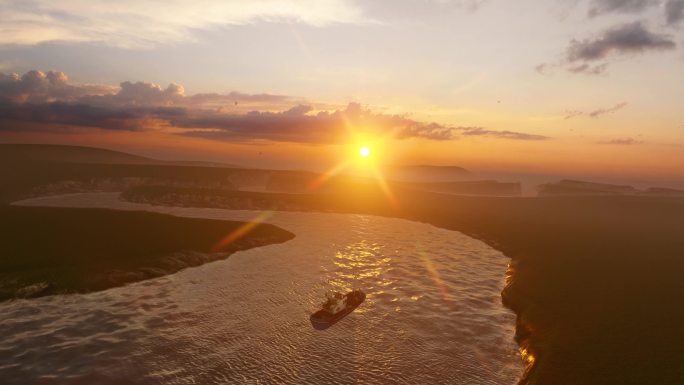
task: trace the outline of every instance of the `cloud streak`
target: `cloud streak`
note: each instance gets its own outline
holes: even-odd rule
[[[578,117],[585,116],[590,118],[597,119],[607,114],[611,114],[619,111],[626,107],[629,103],[623,102],[615,104],[613,107],[600,108],[587,112],[582,111],[578,110],[570,110],[565,112],[564,120],[569,120]]]
[[[125,48],[143,48],[156,45],[191,41],[195,39],[195,32],[231,25],[242,25],[260,22],[278,22],[299,23],[318,26],[340,23],[362,23],[368,21],[360,8],[352,2],[341,0],[287,0],[229,1],[198,0],[190,2],[182,0],[166,0],[162,6],[155,0],[122,0],[115,2],[104,0],[74,1],[27,0],[4,0],[0,14],[0,44],[13,44],[28,45],[46,42],[92,42]]]
[[[592,118],[598,118],[604,115],[614,113],[624,108],[628,104],[625,102],[621,102],[623,103],[619,103],[612,107],[606,108],[597,109],[590,112],[587,115]]]
[[[481,127],[460,127],[456,129],[459,130],[463,136],[484,136],[514,140],[537,141],[552,139],[550,137],[536,134],[532,134],[512,131],[501,131],[491,130]]]
[[[660,1],[658,0],[593,0],[589,9],[588,14],[591,17],[595,17],[606,14],[613,13],[638,13],[643,11],[649,7],[658,5]]]
[[[621,145],[625,146],[642,144],[645,142],[629,137],[627,138],[618,138],[605,141],[596,142],[599,144],[610,145]]]

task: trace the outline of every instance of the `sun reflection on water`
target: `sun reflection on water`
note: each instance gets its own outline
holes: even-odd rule
[[[519,353],[524,362],[527,367],[532,366],[535,362],[536,359],[534,355],[526,348],[525,347],[521,347],[520,349],[519,347]]]
[[[382,276],[391,260],[391,257],[382,255],[382,248],[379,244],[364,240],[347,245],[342,249],[336,252],[333,261],[335,268],[334,275],[330,278],[328,283],[332,286],[333,290],[344,292],[360,288],[367,290],[373,290],[378,287],[386,287],[394,282]]]

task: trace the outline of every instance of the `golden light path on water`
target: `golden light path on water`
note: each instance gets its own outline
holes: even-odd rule
[[[251,221],[258,218],[296,233],[296,238],[285,243],[238,252],[226,259],[166,276],[100,292],[14,301],[1,304],[0,350],[3,384],[150,383],[379,384],[514,384],[523,367],[513,339],[515,316],[501,305],[500,294],[508,260],[498,252],[462,234],[411,221],[362,215],[274,212],[268,215],[258,212],[154,206],[121,202],[116,194],[99,193],[35,199],[24,204],[147,210],[182,216]],[[308,316],[319,308],[326,290],[345,291],[356,288],[366,291],[367,299],[357,310],[326,331],[313,330]]]

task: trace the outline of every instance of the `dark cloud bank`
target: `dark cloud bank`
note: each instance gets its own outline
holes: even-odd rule
[[[671,35],[652,32],[641,22],[632,22],[610,28],[592,38],[579,40],[575,39],[571,40],[566,51],[565,60],[560,64],[541,64],[535,69],[542,74],[555,67],[561,67],[572,73],[579,73],[595,75],[604,73],[609,66],[606,61],[614,57],[640,54],[651,52],[675,50],[677,44]]]
[[[377,113],[357,103],[351,103],[344,108],[331,111],[315,111],[314,107],[287,96],[264,94],[251,95],[234,92],[227,94],[198,94],[186,97],[182,85],[172,84],[165,88],[146,82],[122,82],[119,87],[96,85],[72,85],[64,73],[53,71],[45,73],[33,70],[21,76],[0,74],[0,131],[56,131],[72,129],[76,127],[113,130],[138,131],[173,128],[180,135],[218,140],[241,141],[265,140],[307,143],[334,143],[347,138],[349,127],[357,127],[374,134],[389,135],[398,139],[419,138],[431,140],[447,140],[470,136],[485,136],[516,140],[544,140],[546,136],[509,131],[496,131],[478,127],[457,127],[417,121],[406,116]],[[245,106],[255,109],[244,110]]]
[[[678,25],[684,20],[684,0],[670,0],[665,3],[666,22],[671,26]]]
[[[634,22],[625,24],[609,29],[596,38],[592,39],[578,40],[572,40],[567,51],[567,58],[570,63],[602,60],[612,55],[618,55],[640,53],[648,51],[654,51],[671,50],[676,48],[676,44],[670,35],[652,33],[640,22]]]

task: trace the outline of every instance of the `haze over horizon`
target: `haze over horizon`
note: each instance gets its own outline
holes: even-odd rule
[[[570,0],[505,2],[501,0],[366,2],[348,0],[257,2],[169,2],[161,9],[148,0],[113,4],[101,1],[26,2],[0,1],[0,142],[72,144],[107,148],[169,160],[202,160],[262,167],[324,169],[369,142],[374,156],[383,164],[455,165],[487,173],[570,175],[597,179],[651,181],[678,185],[684,176],[684,118],[680,100],[684,100],[684,55],[681,47],[684,35],[684,0]]]

